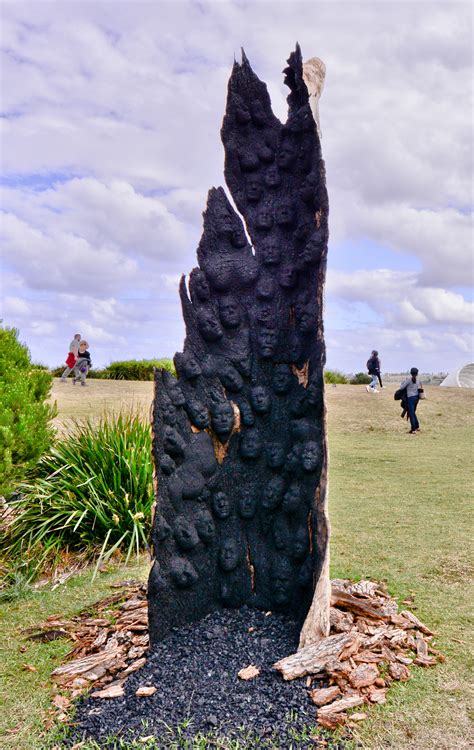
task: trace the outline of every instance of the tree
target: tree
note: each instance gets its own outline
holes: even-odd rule
[[[8,495],[13,491],[15,483],[23,478],[27,470],[31,468],[51,443],[53,432],[50,420],[56,415],[56,408],[46,403],[51,388],[52,378],[48,371],[33,366],[28,348],[18,340],[18,329],[0,326],[0,495]]]

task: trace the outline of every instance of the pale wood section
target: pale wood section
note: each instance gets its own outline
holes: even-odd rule
[[[310,674],[316,674],[324,670],[329,661],[339,656],[344,647],[354,640],[356,636],[353,632],[349,634],[340,634],[327,637],[312,645],[307,646],[299,650],[294,654],[281,660],[274,664],[274,668],[281,672],[285,680],[290,680]]]

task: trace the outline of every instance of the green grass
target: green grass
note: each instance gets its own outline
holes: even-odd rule
[[[355,740],[347,744],[348,750],[356,747],[371,750],[460,750],[469,747],[468,697],[471,663],[469,655],[472,590],[469,561],[472,524],[469,505],[472,488],[468,470],[472,459],[472,410],[474,394],[464,390],[431,388],[419,408],[422,433],[409,437],[390,388],[376,394],[367,394],[363,386],[327,387],[330,453],[330,499],[332,576],[386,580],[391,592],[402,598],[414,594],[416,615],[437,630],[436,645],[447,655],[447,662],[429,670],[414,668],[410,682],[392,687],[386,705],[369,708],[369,719],[354,730]],[[51,691],[48,675],[70,648],[69,643],[29,644],[25,653],[18,651],[24,642],[19,630],[56,612],[69,615],[106,593],[109,581],[138,575],[129,568],[99,578],[91,585],[91,573],[74,578],[55,591],[43,591],[4,606],[0,616],[3,673],[0,706],[0,750],[46,750],[49,740],[40,736],[42,713],[48,708]],[[258,750],[258,745],[215,744],[211,738],[196,736],[196,743],[188,749]],[[96,381],[87,396],[92,414],[106,382]],[[107,749],[126,750],[134,746],[112,738]],[[21,663],[34,664],[38,673],[22,672]],[[61,418],[61,398],[68,399],[68,393],[59,389],[58,405]],[[123,383],[130,400],[136,397],[129,384]],[[148,750],[156,750],[156,744],[136,746]],[[147,564],[137,572],[146,578]],[[98,750],[90,742],[83,750]],[[124,400],[122,392],[117,388],[116,398]],[[18,726],[18,734],[4,733]]]

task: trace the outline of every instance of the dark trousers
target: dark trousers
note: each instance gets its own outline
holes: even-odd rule
[[[382,382],[381,375],[380,371],[377,371],[376,373],[380,386],[381,389],[383,386]]]
[[[419,423],[416,414],[416,410],[419,399],[419,396],[412,396],[407,398],[408,410],[410,421],[412,431],[419,429]]]

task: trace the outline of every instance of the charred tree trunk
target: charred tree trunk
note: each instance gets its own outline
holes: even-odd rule
[[[157,508],[153,529],[154,564],[149,579],[149,617],[152,644],[163,637],[172,628],[199,618],[217,608],[246,606],[290,612],[304,622],[300,645],[309,645],[329,631],[328,528],[326,509],[327,450],[326,445],[323,371],[325,360],[322,312],[328,236],[328,204],[319,138],[309,103],[299,46],[289,59],[284,79],[290,90],[288,120],[284,125],[274,116],[266,86],[257,78],[243,52],[241,64],[234,63],[221,135],[225,150],[225,177],[239,217],[222,188],[210,189],[204,220],[204,229],[197,253],[199,265],[190,274],[188,286],[183,278],[179,287],[187,333],[183,352],[175,355],[178,382],[164,371],[156,372],[153,449],[157,481]]]

